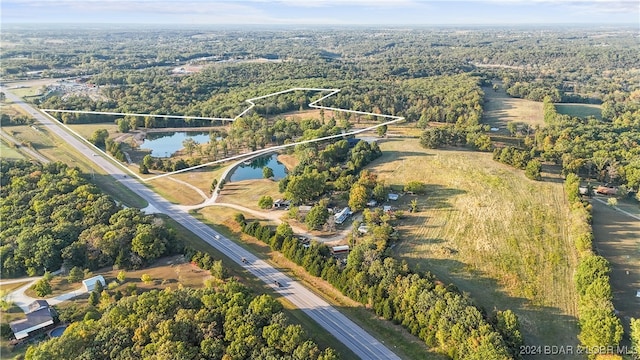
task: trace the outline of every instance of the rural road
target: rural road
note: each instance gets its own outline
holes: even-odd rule
[[[68,143],[120,182],[145,200],[156,209],[172,218],[183,226],[191,231],[208,244],[214,247],[266,283],[272,285],[274,290],[284,297],[305,313],[362,359],[400,359],[392,351],[317,295],[297,282],[290,278],[229,239],[218,233],[177,206],[173,205],[132,177],[126,176],[126,172],[118,166],[103,156],[93,156],[102,153],[91,145],[73,136],[51,117],[44,114],[27,104],[21,99],[5,89],[0,88],[5,93],[7,98],[22,108],[45,127]],[[274,285],[276,281],[280,283],[280,287]],[[242,262],[242,258],[247,260],[246,264]]]

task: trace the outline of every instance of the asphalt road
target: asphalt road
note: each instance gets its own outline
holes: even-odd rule
[[[169,216],[246,269],[263,281],[271,286],[280,294],[300,309],[349,348],[358,356],[363,359],[400,359],[392,351],[321,298],[299,283],[288,277],[240,246],[215,231],[176,206],[170,203],[138,181],[126,175],[125,171],[102,156],[99,151],[91,145],[73,136],[47,115],[40,112],[4,88],[0,88],[5,93],[7,98],[25,110],[45,127],[71,145],[125,186],[147,201],[159,211]],[[246,263],[242,263],[242,258],[246,259]],[[276,281],[282,286],[275,286]]]

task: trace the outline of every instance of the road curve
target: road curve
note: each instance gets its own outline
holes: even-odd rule
[[[349,348],[358,356],[363,359],[400,359],[396,354],[321,298],[299,283],[290,278],[229,239],[218,233],[177,206],[170,203],[138,181],[126,175],[125,171],[118,166],[102,156],[92,145],[75,137],[68,132],[52,117],[40,112],[6,89],[0,88],[5,93],[6,97],[22,108],[48,129],[71,145],[105,171],[161,212],[169,216],[192,232],[266,283],[273,286],[274,290],[298,307],[321,326]],[[276,281],[281,284],[280,288],[275,285]],[[242,263],[242,258],[246,259],[246,263]]]

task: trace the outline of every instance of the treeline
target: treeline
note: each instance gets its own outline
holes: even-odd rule
[[[261,225],[257,222],[247,222],[241,214],[237,214],[236,219],[244,232],[260,239],[308,271],[311,275],[323,278],[349,297],[371,308],[377,315],[401,325],[425,342],[429,346],[454,359],[486,358],[491,359],[501,359],[518,358],[519,347],[522,343],[517,317],[510,311],[496,312],[490,321],[483,312],[472,305],[472,301],[451,286],[444,286],[429,273],[419,274],[410,272],[406,264],[385,255],[384,249],[376,249],[364,242],[353,247],[345,265],[331,256],[328,248],[325,244],[313,243],[307,249],[295,238],[289,225],[285,223],[279,225],[275,232],[268,226]]]
[[[578,306],[580,333],[578,337],[584,347],[591,349],[619,345],[624,331],[620,320],[616,315],[612,301],[613,297],[609,277],[611,269],[609,262],[603,257],[595,254],[593,250],[593,235],[591,231],[591,206],[582,200],[579,193],[580,178],[574,174],[568,174],[564,186],[572,210],[572,225],[570,229],[570,234],[574,239],[579,255],[579,261],[574,278],[575,283],[578,294]]]
[[[181,288],[172,290],[168,288],[163,291],[154,290],[138,295],[124,297],[111,305],[102,313],[71,324],[61,337],[54,338],[29,348],[25,354],[26,359],[178,359],[267,359],[334,360],[340,358],[332,348],[322,350],[307,336],[301,326],[291,324],[282,311],[282,305],[269,295],[252,296],[247,288],[235,281],[231,280],[217,286],[200,289]]]
[[[78,169],[69,167],[62,163],[37,164],[24,161],[10,161],[0,160],[0,254],[2,274],[6,277],[31,276],[58,269],[63,265],[68,269],[76,267],[93,270],[101,267],[114,265],[124,268],[138,268],[161,256],[179,251],[181,246],[176,242],[174,233],[155,217],[144,215],[139,209],[123,208],[85,179]]]
[[[33,123],[33,119],[23,115],[14,116],[4,113],[5,114],[0,114],[0,126],[22,125],[28,125]]]
[[[491,151],[493,147],[490,136],[481,131],[489,131],[488,126],[443,126],[429,127],[422,132],[420,139],[420,143],[424,148],[435,149],[450,146],[467,146],[482,151]]]

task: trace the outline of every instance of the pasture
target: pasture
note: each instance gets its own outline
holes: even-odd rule
[[[559,103],[555,104],[556,110],[559,114],[569,115],[573,117],[577,117],[584,118],[592,116],[599,120],[602,120],[601,106],[593,104],[571,103]]]
[[[488,124],[492,127],[500,128],[501,133],[508,133],[506,127],[509,122],[513,122],[524,123],[533,126],[539,125],[544,126],[542,107],[542,103],[524,99],[510,97],[500,85],[499,90],[495,91],[489,87],[482,88],[485,94],[484,113],[482,123]]]
[[[572,278],[578,256],[565,230],[569,215],[561,182],[546,173],[542,176],[550,181],[536,182],[527,179],[523,172],[493,161],[491,154],[459,150],[429,150],[421,148],[417,139],[390,139],[379,143],[384,155],[369,166],[388,187],[400,188],[409,181],[420,181],[426,184],[428,190],[425,196],[404,195],[394,205],[405,211],[406,218],[399,222],[400,241],[393,249],[394,254],[399,258],[407,261],[413,269],[432,272],[445,283],[453,283],[461,290],[470,294],[487,311],[511,309],[519,315],[527,345],[577,345],[577,326],[575,321],[577,300]],[[415,198],[418,202],[420,212],[408,213],[408,203]]]

